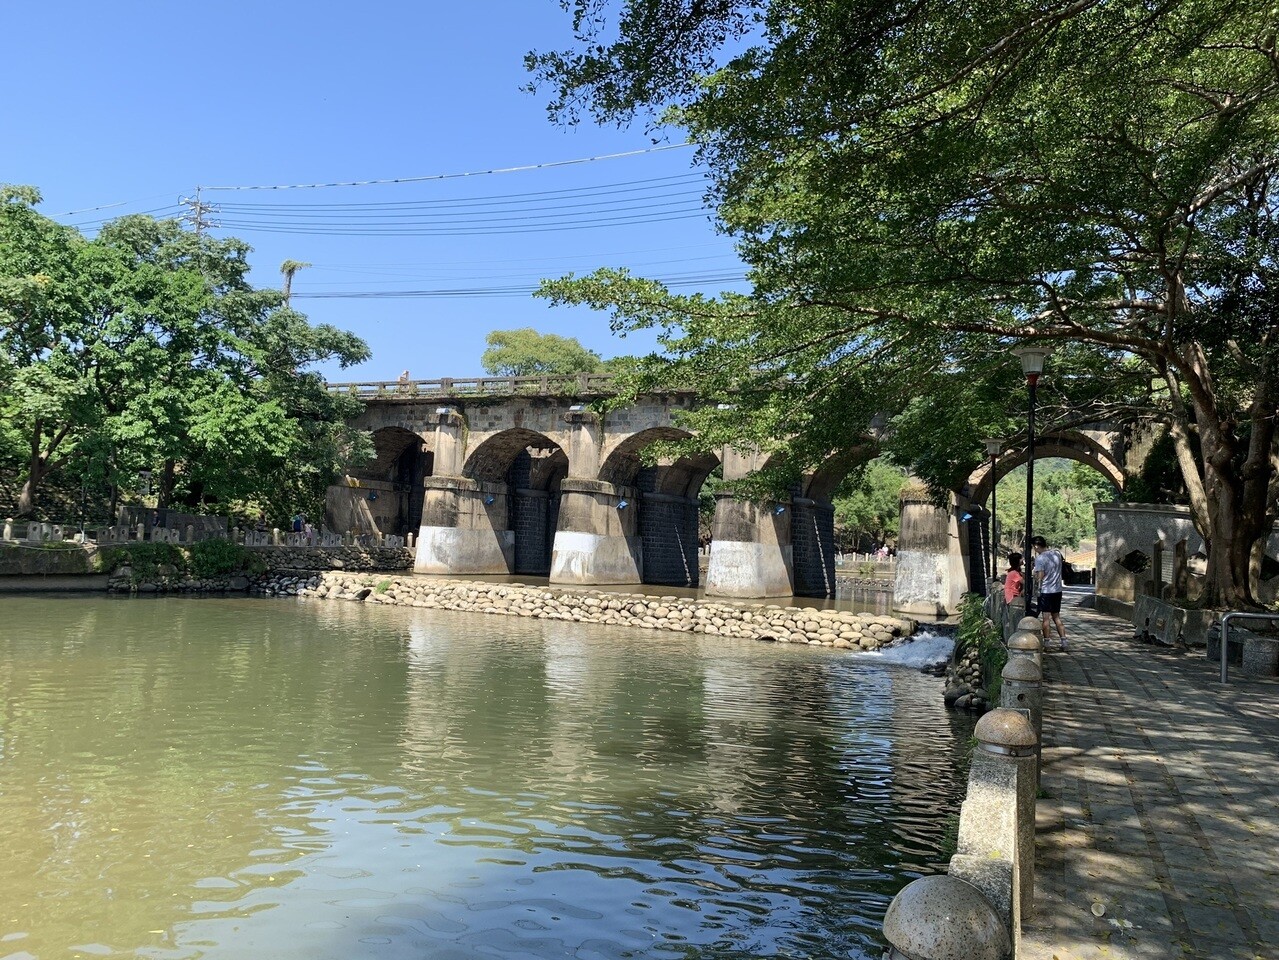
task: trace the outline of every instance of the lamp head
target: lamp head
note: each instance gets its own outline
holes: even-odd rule
[[[987,438],[983,440],[985,451],[988,456],[993,458],[998,456],[1002,452],[1003,444],[1003,440],[996,438]]]
[[[1035,345],[1031,344],[1015,348],[1012,352],[1020,359],[1023,372],[1028,378],[1037,377],[1043,372],[1045,361],[1052,351],[1050,346],[1042,345]]]

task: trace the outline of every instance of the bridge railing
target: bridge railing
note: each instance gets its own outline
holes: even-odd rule
[[[456,397],[560,396],[607,395],[616,392],[613,374],[581,374],[465,378],[327,383],[328,392],[347,394],[369,400],[443,399]]]

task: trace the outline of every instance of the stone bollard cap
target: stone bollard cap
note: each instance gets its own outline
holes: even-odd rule
[[[1011,657],[1001,672],[1002,680],[1034,683],[1043,681],[1042,669],[1030,657]]]
[[[1040,620],[1034,617],[1027,616],[1022,618],[1017,625],[1017,630],[1038,630],[1041,626]]]
[[[1038,632],[1019,630],[1011,635],[1007,643],[1007,648],[1011,650],[1026,651],[1042,651],[1042,640]]]
[[[997,708],[987,713],[979,720],[974,729],[975,736],[983,748],[993,748],[990,752],[1024,755],[1036,746],[1038,741],[1029,719],[1019,710]]]
[[[1004,960],[1012,950],[1008,932],[995,909],[981,891],[966,881],[947,875],[933,875],[914,880],[900,891],[888,907],[882,926],[884,936],[899,955],[916,960]]]

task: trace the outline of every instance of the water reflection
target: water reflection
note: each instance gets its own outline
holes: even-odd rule
[[[773,954],[873,957],[883,907],[906,878],[935,868],[945,812],[957,806],[965,729],[953,730],[933,679],[822,650],[576,624],[338,603],[235,600],[10,599],[0,622],[0,839],[8,855],[0,883],[0,956],[50,956],[67,951],[163,957],[668,957]]]

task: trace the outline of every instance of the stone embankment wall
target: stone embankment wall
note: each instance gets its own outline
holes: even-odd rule
[[[286,580],[295,583],[304,581],[316,571],[341,570],[377,572],[404,570],[412,566],[413,550],[406,548],[363,547],[349,545],[325,548],[305,547],[254,547],[246,548],[263,559],[266,565],[265,574],[241,574],[207,577],[196,577],[182,573],[172,566],[161,565],[156,576],[142,581],[137,580],[131,567],[122,565],[110,575],[107,586],[108,592],[167,593],[201,593],[246,592],[274,594],[276,581]]]
[[[330,547],[304,547],[270,546],[245,548],[265,559],[269,570],[337,570],[360,571],[404,571],[412,568],[414,560],[414,549],[406,547],[367,547],[347,545]]]
[[[402,577],[380,578],[375,575],[328,572],[309,576],[299,573],[279,574],[264,581],[258,588],[267,593],[535,618],[576,621],[850,649],[873,650],[914,633],[916,622],[901,618],[777,605],[753,605],[601,591]]]
[[[984,712],[990,705],[986,695],[990,678],[984,678],[979,650],[970,646],[961,652],[958,646],[947,669],[943,696],[946,706],[978,712]]]

